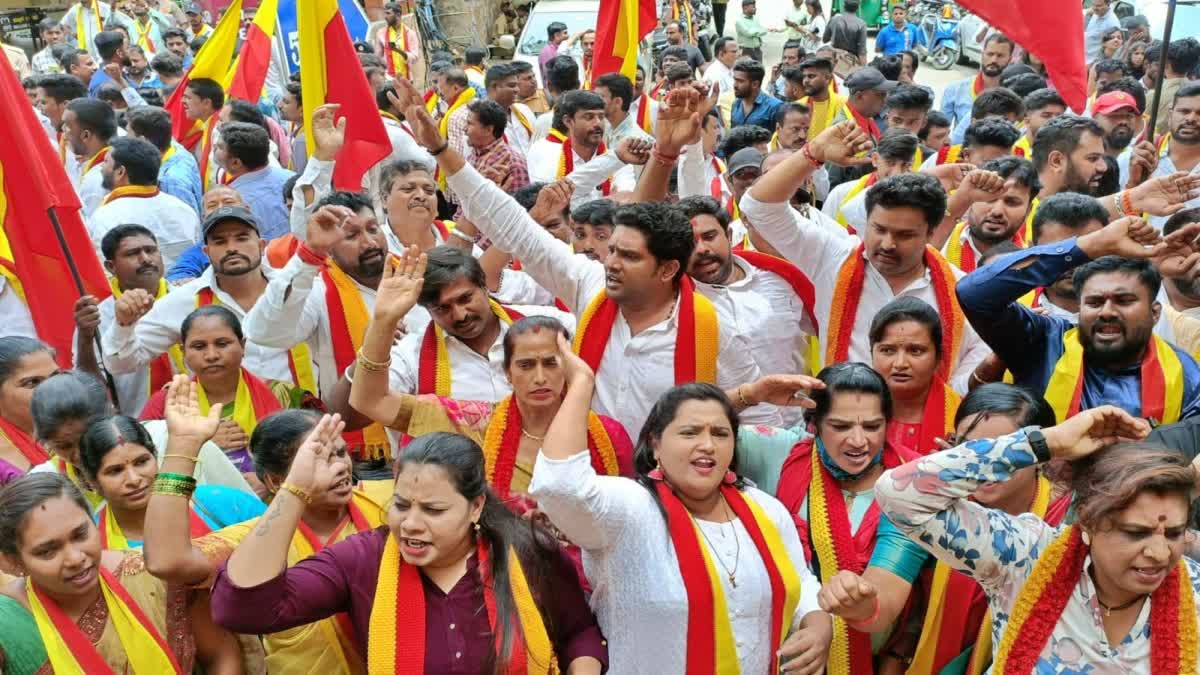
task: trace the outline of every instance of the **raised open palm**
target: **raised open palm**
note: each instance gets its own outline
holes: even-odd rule
[[[416,245],[406,248],[402,254],[393,264],[385,265],[383,277],[377,290],[374,311],[374,319],[391,325],[397,323],[415,306],[420,295],[428,257]]]

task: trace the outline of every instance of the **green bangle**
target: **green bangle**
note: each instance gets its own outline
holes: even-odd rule
[[[195,483],[195,478],[192,476],[183,474],[167,472],[161,472],[157,475],[156,480],[166,480],[171,481],[171,480]]]

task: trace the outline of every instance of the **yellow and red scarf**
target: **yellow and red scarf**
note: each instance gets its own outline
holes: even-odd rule
[[[882,513],[876,501],[872,503],[856,531],[852,530],[847,504],[833,475],[823,464],[811,438],[794,447],[782,469],[777,491],[779,499],[795,517],[798,531],[807,556],[818,567],[822,584],[842,570],[849,570],[861,576],[869,561],[876,541],[876,531]],[[868,675],[873,672],[870,634],[849,628],[841,617],[833,617],[833,640],[829,651],[827,671],[830,675]],[[882,464],[885,469],[891,469],[914,457],[886,443],[882,451]],[[802,517],[801,508],[806,497],[808,502],[807,522]]]
[[[434,394],[444,397],[451,397],[452,385],[451,365],[443,329],[431,320],[423,337],[418,359],[418,394]],[[522,314],[489,298],[489,304],[493,313],[503,322],[508,325],[523,318]]]
[[[310,557],[354,534],[347,534],[348,528],[355,534],[368,531],[382,524],[382,507],[361,490],[361,482],[360,489],[356,489],[347,505],[347,514],[335,529],[329,539],[323,542],[303,520],[299,522],[291,543],[300,560]],[[345,672],[359,672],[361,660],[356,643],[355,632],[349,614],[339,613],[316,623],[329,645],[339,648],[342,662],[346,665]]]
[[[856,234],[854,227],[850,225],[843,212],[846,205],[855,197],[864,190],[868,189],[876,183],[878,179],[878,174],[872,170],[872,172],[859,178],[847,193],[845,197],[839,205],[836,214],[836,219],[839,224],[846,228],[851,235]]]
[[[783,259],[772,255],[759,252],[744,250],[735,250],[732,254],[744,260],[756,269],[775,274],[786,281],[803,304],[805,313],[815,331],[819,331],[819,323],[813,309],[815,305],[815,289],[811,281],[798,267]]]
[[[370,318],[370,313],[354,281],[330,259],[326,261],[320,273],[325,285],[325,298],[329,321],[334,360],[339,372],[344,372],[355,360],[362,343]],[[349,447],[358,455],[367,459],[388,458],[392,456],[391,446],[383,426],[375,422],[361,430],[343,432],[343,437]]]
[[[727,194],[725,188],[725,183],[722,175],[716,175],[710,183],[710,195],[721,204],[730,216],[731,220],[740,220],[740,209],[736,201],[731,194]],[[724,163],[715,165],[724,172]]]
[[[105,568],[100,565],[98,582],[114,628],[122,645],[131,670],[136,673],[183,673],[175,655],[155,626],[114,576]],[[114,671],[85,634],[55,602],[35,585],[32,580],[27,580],[28,602],[53,671],[61,675],[112,675]]]
[[[589,91],[593,89],[592,77],[593,63],[593,59],[586,57],[581,58],[582,66],[582,76],[581,89],[585,91]]]
[[[563,178],[571,174],[574,170],[574,160],[573,141],[569,136],[557,130],[552,128],[547,137],[550,142],[562,145],[556,174],[556,178]],[[599,187],[602,194],[606,196],[610,194],[613,181],[609,177]],[[603,155],[606,151],[606,144],[602,140],[596,150],[594,156]]]
[[[867,118],[861,114],[849,104],[848,98],[842,104],[842,111],[846,118],[854,120],[859,129],[868,134],[873,142],[878,143],[882,136],[881,132],[873,118]]]
[[[150,36],[154,24],[152,19],[148,19],[146,25],[142,26],[140,20],[135,19],[134,23],[137,34],[137,38],[136,42],[144,51],[147,58],[153,57],[156,52],[156,48]]]
[[[87,36],[87,32],[83,16],[85,5],[88,5],[88,8],[96,22],[96,32],[98,33],[103,31],[101,14],[98,0],[92,0],[91,2],[81,1],[77,9],[76,22],[76,35],[77,39],[76,44],[80,46],[79,48],[85,49],[90,42]]]
[[[267,384],[245,369],[241,367],[231,418],[243,430],[248,438],[252,435],[258,421],[282,409],[278,400]],[[200,414],[207,415],[211,406],[203,386],[195,378]]]
[[[102,548],[106,550],[128,550],[133,548],[129,543],[112,511],[106,505],[101,507],[97,513],[97,520],[101,541]],[[193,502],[189,507],[189,530],[191,538],[195,539],[210,533],[212,530],[196,511],[196,507]]]
[[[1018,157],[1030,159],[1032,158],[1031,142],[1027,134],[1023,134],[1012,147],[1012,154]]]
[[[681,277],[678,304],[677,332],[674,361],[675,385],[698,381],[715,383],[717,360],[719,349],[719,328],[716,311],[710,300],[695,291],[690,278],[686,276]],[[601,290],[589,302],[580,319],[574,340],[574,350],[594,371],[598,371],[619,310],[616,302],[608,298],[605,291]]]
[[[3,417],[0,417],[0,435],[9,441],[24,457],[32,468],[48,461],[50,457],[49,453],[37,443],[33,436],[25,432]]]
[[[496,404],[486,431],[483,447],[486,477],[493,490],[502,501],[509,498],[512,478],[520,443],[522,426],[519,406],[513,403],[513,398],[510,394]],[[598,415],[589,411],[587,427],[587,443],[593,467],[598,475],[620,476],[618,460],[613,444]]]
[[[167,351],[152,360],[149,364],[148,393],[152,394],[167,386],[176,373],[187,373],[182,348],[178,342],[169,347]],[[167,295],[170,289],[169,285],[164,278],[160,278],[155,299],[160,300]],[[110,287],[114,298],[120,299],[124,292],[120,287],[117,279],[113,276],[110,280]]]
[[[815,117],[808,136],[809,139],[815,138],[815,135],[832,125],[838,110],[845,103],[840,98],[833,94],[831,89],[830,97],[826,100],[826,108],[824,118],[819,126],[816,123]],[[805,96],[798,99],[798,102],[810,108],[815,116],[816,105],[811,96]],[[833,85],[831,80],[831,88]]]
[[[1082,575],[1090,547],[1083,542],[1080,526],[1074,525],[1067,528],[1042,551],[1013,604],[1007,626],[997,646],[991,672],[997,675],[1023,675],[1033,671]],[[1189,572],[1185,563],[1181,559],[1150,597],[1150,672],[1154,675],[1194,672],[1197,656],[1197,610]]]
[[[990,664],[992,655],[992,621],[986,598],[976,581],[970,577],[939,561],[933,571],[926,612],[918,644],[907,675],[921,675],[940,672],[969,648],[972,654],[964,675],[981,675]],[[1070,499],[1069,493],[1064,495],[1051,506],[1052,485],[1045,476],[1038,475],[1035,495],[1029,511],[1053,526],[1057,526],[1065,515]]]
[[[720,574],[715,567],[711,552],[701,543],[697,524],[683,503],[663,481],[654,485],[666,514],[668,529],[687,597],[686,673],[737,673],[739,669],[737,651]],[[776,672],[778,668],[777,650],[785,639],[799,600],[800,581],[788,556],[778,529],[757,503],[732,486],[723,484],[720,491],[730,509],[737,517],[754,543],[757,554],[765,566],[771,589],[771,659],[768,672]]]
[[[955,227],[947,242],[944,256],[946,260],[968,274],[978,268],[978,262],[974,248],[968,243],[969,233],[966,221],[960,221]],[[1010,240],[1019,247],[1024,248],[1024,226],[1017,229]]]
[[[1142,416],[1163,425],[1179,421],[1184,389],[1184,372],[1178,356],[1169,343],[1155,334],[1148,344],[1140,366],[1140,376]],[[1046,386],[1045,397],[1052,407],[1060,423],[1080,411],[1084,378],[1084,351],[1076,326],[1063,334],[1063,353],[1057,362]]]
[[[985,87],[981,71],[977,73],[972,82],[970,91],[972,102],[984,89]]]
[[[105,146],[99,150],[99,151],[86,161],[80,174],[80,180],[92,169],[103,162],[106,158],[108,153],[111,149],[111,146]]]
[[[866,262],[864,256],[865,244],[860,244],[848,257],[839,271],[831,307],[826,343],[825,366],[847,361],[859,305],[863,291]],[[937,302],[937,310],[942,318],[942,354],[936,375],[944,380],[949,380],[963,337],[965,319],[954,290],[956,279],[951,265],[932,247],[926,247],[924,263],[930,274],[930,280]]]
[[[951,164],[956,163],[960,160],[963,146],[960,144],[945,144],[938,150],[936,162],[936,165],[940,166],[946,164]]]
[[[292,376],[293,384],[315,395],[318,391],[310,349],[306,342],[301,342],[288,350],[288,360],[289,370]],[[196,293],[196,308],[220,303],[211,287],[204,287]]]
[[[665,77],[653,85],[648,95],[654,99],[661,103],[665,97],[666,93],[664,87],[666,84],[666,79]]]
[[[927,394],[920,424],[912,443],[906,442],[893,442],[898,447],[902,447],[918,455],[924,456],[940,449],[936,440],[945,438],[954,431],[954,418],[961,400],[960,396],[941,379],[935,376]],[[889,424],[889,439],[893,439],[892,433],[893,425],[901,424],[893,419]],[[903,440],[907,441],[912,437],[907,437]]]
[[[198,165],[203,186],[203,191],[206,192],[212,187],[212,181],[210,175],[210,164],[212,156],[212,136],[214,129],[218,122],[218,113],[215,113],[202,123],[202,130],[200,140],[201,153],[198,159]]]
[[[451,116],[461,108],[467,105],[477,97],[476,91],[473,87],[467,86],[449,105],[445,113],[441,118],[439,122],[439,132],[442,138],[448,141],[449,125]],[[435,170],[435,175],[439,190],[446,191],[448,186],[446,177],[439,167]],[[427,103],[427,108],[432,103],[436,108],[436,102],[432,100]]]
[[[528,138],[532,139],[534,135],[534,126],[515,104],[510,109],[511,114],[525,130],[527,133]]]
[[[651,103],[650,98],[647,94],[642,93],[637,102],[638,108],[635,120],[638,127],[648,134],[653,135],[653,120],[650,113]]]
[[[388,51],[392,57],[387,60],[388,74],[394,77],[410,79],[410,68],[406,55],[410,50],[408,43],[406,27],[402,24],[398,28],[388,25],[386,37],[389,45]],[[390,48],[390,44],[395,44],[398,49],[405,53],[402,54]]]
[[[426,648],[426,605],[420,570],[415,566],[403,563],[395,536],[388,536],[384,547],[368,629],[367,668],[368,675],[418,675],[425,672]],[[520,628],[513,631],[509,660],[498,670],[507,675],[531,673],[558,673],[554,650],[536,601],[532,594],[522,565],[514,550],[507,551],[509,585]],[[496,600],[491,572],[491,551],[480,537],[477,553],[478,569],[485,606],[493,632],[497,622]],[[492,637],[498,651],[504,637],[498,634]]]
[[[160,191],[157,185],[127,185],[115,188],[106,195],[102,201],[102,205],[108,204],[118,199],[125,198],[152,198],[158,195]]]

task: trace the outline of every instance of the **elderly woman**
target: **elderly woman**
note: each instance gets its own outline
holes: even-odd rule
[[[1113,406],[1085,410],[1050,428],[1029,427],[993,440],[981,439],[919,459],[886,473],[876,484],[877,500],[898,529],[946,565],[975,579],[986,592],[992,616],[992,637],[996,646],[991,673],[1070,672],[1118,672],[1145,675],[1197,671],[1198,655],[1196,595],[1200,592],[1200,564],[1182,556],[1196,471],[1181,453],[1139,442],[1150,430],[1146,423]],[[1069,461],[1075,495],[1075,525],[1055,527],[1030,514],[1015,516],[967,499],[984,484],[1004,481],[1019,471],[1055,459]]]

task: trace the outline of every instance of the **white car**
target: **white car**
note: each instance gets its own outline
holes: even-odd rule
[[[513,59],[532,63],[539,87],[543,86],[540,69],[538,63],[539,54],[546,45],[548,40],[547,27],[554,22],[560,22],[566,25],[569,34],[573,35],[582,30],[596,27],[600,3],[599,0],[541,0],[533,4],[527,20],[516,44]],[[650,46],[648,40],[643,40],[639,52],[638,62],[647,72],[651,72]]]

